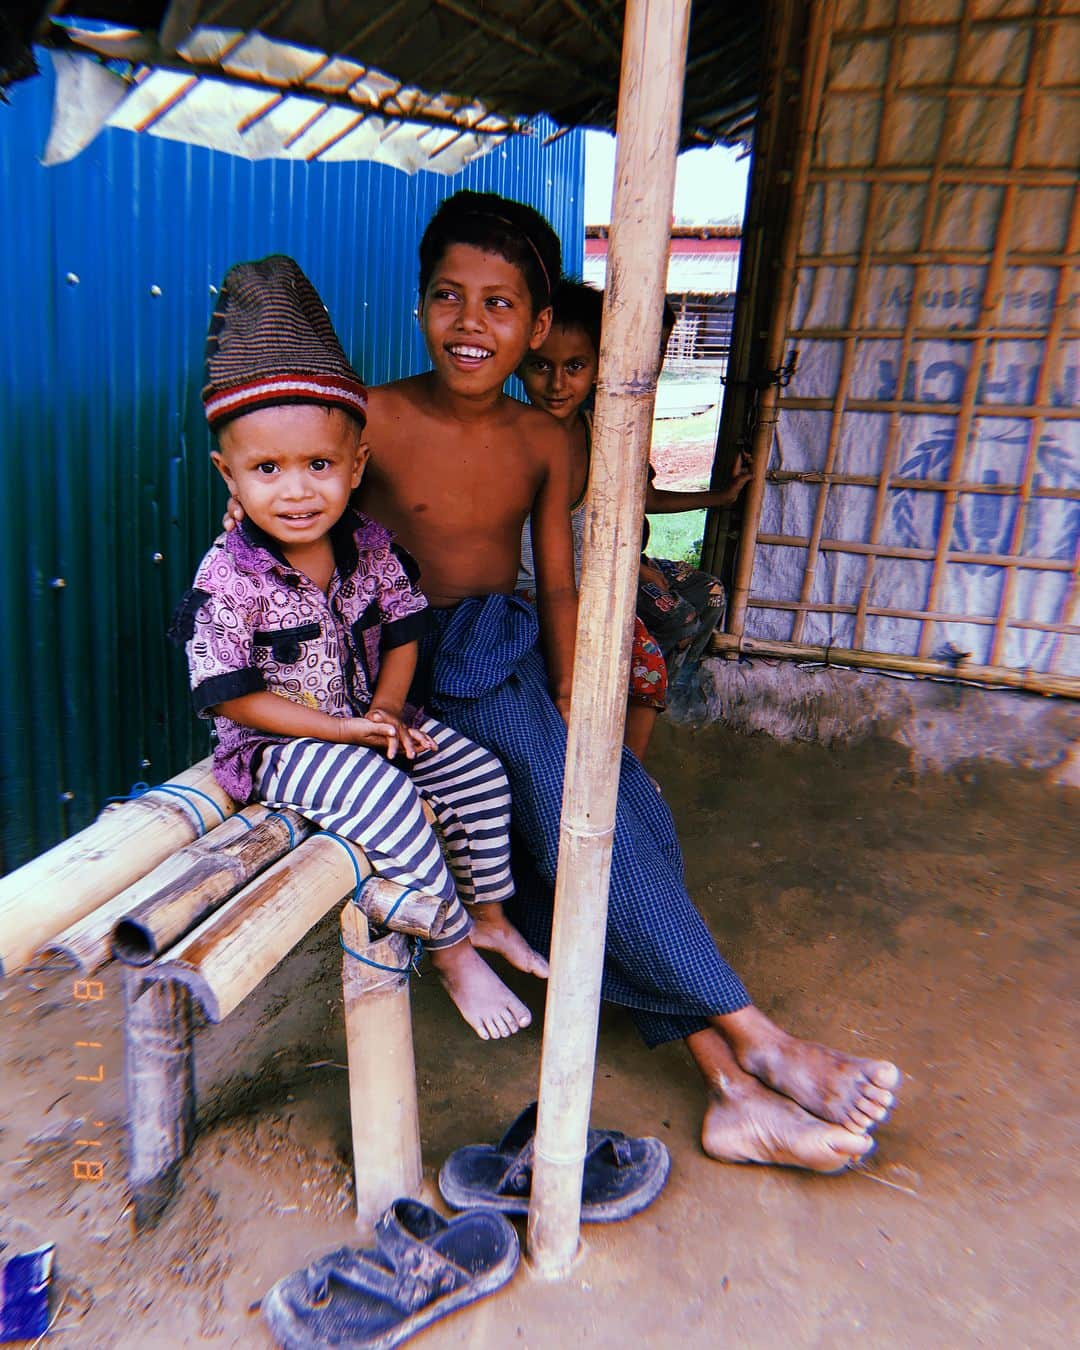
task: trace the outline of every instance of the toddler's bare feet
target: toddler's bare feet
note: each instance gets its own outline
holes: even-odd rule
[[[859,1133],[873,1129],[889,1117],[903,1076],[892,1062],[851,1057],[823,1045],[793,1037],[776,1026],[754,1007],[717,1020],[741,1068],[774,1090],[790,1098],[813,1115]]]
[[[471,936],[472,945],[476,948],[496,952],[517,969],[541,978],[547,978],[549,971],[548,962],[530,946],[523,936],[510,922],[506,916],[502,904],[496,901],[471,905],[468,910],[474,924]]]
[[[532,1016],[529,1010],[505,985],[473,948],[468,940],[463,940],[450,947],[430,951],[433,966],[442,984],[463,1017],[482,1039],[496,1039],[510,1036],[531,1023]]]
[[[702,1146],[707,1155],[721,1161],[794,1166],[826,1174],[841,1171],[874,1149],[871,1136],[819,1120],[785,1097],[766,1088],[755,1079],[744,1075],[713,1090],[702,1126]]]

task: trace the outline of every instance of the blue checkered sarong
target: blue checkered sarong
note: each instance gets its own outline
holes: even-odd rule
[[[493,751],[502,761],[511,784],[516,897],[507,903],[508,912],[530,942],[546,954],[550,942],[566,742],[565,724],[550,697],[534,608],[512,596],[497,594],[464,600],[452,609],[433,610],[433,629],[423,641],[415,697],[460,732]],[[603,998],[627,1007],[648,1046],[687,1036],[706,1027],[708,1016],[736,1011],[750,1002],[744,986],[722,958],[712,936],[684,887],[682,856],[670,811],[635,757],[623,749],[610,887],[603,987]]]

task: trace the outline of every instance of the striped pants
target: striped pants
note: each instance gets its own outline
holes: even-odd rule
[[[363,848],[376,874],[439,897],[450,904],[443,933],[426,945],[437,950],[464,940],[473,925],[462,904],[502,901],[513,895],[509,856],[510,794],[506,776],[496,756],[439,721],[427,717],[419,727],[436,741],[437,750],[419,753],[414,761],[390,761],[376,748],[303,739],[268,746],[262,753],[254,776],[258,798],[273,808],[289,807],[327,831],[338,834]],[[421,800],[430,803],[440,827],[446,855],[422,811]]]

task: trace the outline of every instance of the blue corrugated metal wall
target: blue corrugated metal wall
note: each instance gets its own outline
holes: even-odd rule
[[[583,251],[583,139],[567,135],[546,148],[523,138],[499,148],[453,179],[366,164],[323,166],[247,162],[149,137],[109,131],[72,164],[44,170],[38,162],[48,129],[52,80],[47,76],[14,88],[10,107],[0,107],[0,289],[6,318],[0,338],[0,465],[0,631],[5,645],[0,695],[0,869],[8,870],[91,820],[107,795],[122,793],[136,780],[158,781],[207,751],[206,731],[190,718],[182,660],[162,636],[170,613],[218,522],[225,491],[212,475],[199,396],[203,339],[216,285],[231,262],[279,251],[294,255],[321,290],[346,349],[369,383],[377,383],[424,368],[425,352],[414,320],[416,251],[424,224],[442,198],[461,187],[496,191],[532,203],[550,219],[563,240],[567,270],[580,270]]]

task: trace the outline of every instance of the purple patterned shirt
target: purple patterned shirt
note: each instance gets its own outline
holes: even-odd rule
[[[370,518],[349,510],[331,532],[336,569],[327,594],[286,561],[278,545],[248,520],[233,532],[220,536],[200,563],[192,588],[180,603],[170,633],[186,646],[195,711],[208,718],[217,704],[264,689],[338,717],[360,716],[369,706],[378,678],[380,653],[416,640],[428,629],[427,601],[417,586],[418,569],[410,556],[393,543],[390,532]],[[251,798],[253,765],[265,745],[289,739],[242,726],[223,716],[215,716],[214,774],[224,789],[239,802]]]

